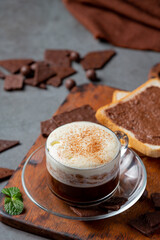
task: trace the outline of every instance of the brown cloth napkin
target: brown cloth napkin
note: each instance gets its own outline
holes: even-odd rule
[[[136,49],[160,51],[160,0],[107,0],[63,0],[64,3],[69,11],[93,34],[95,38],[105,40],[117,46]]]

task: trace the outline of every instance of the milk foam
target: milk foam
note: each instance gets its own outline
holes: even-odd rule
[[[98,124],[87,122],[74,122],[62,126],[53,131],[49,136],[47,140],[47,148],[49,152],[50,156],[52,156],[56,161],[61,163],[66,166],[74,168],[82,169],[87,168],[94,168],[110,162],[115,158],[118,152],[120,147],[120,143],[112,132],[108,129]],[[52,159],[51,157],[48,159],[52,166]],[[112,170],[113,167],[110,166]]]

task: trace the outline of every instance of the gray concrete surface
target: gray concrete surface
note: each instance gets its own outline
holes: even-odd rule
[[[73,18],[65,8],[60,0],[6,0],[0,0],[0,59],[15,58],[26,58],[30,57],[36,59],[42,59],[45,48],[63,48],[74,49],[80,52],[82,56],[89,51],[108,49],[116,49],[117,55],[107,65],[104,69],[98,71],[98,76],[102,79],[101,83],[103,84],[128,90],[132,90],[147,80],[148,72],[151,66],[160,61],[160,53],[149,51],[139,51],[119,48],[106,43],[101,43],[93,38],[91,34],[78,22]],[[68,93],[64,85],[58,88],[48,87],[48,90],[43,90],[27,86],[23,91],[5,92],[3,89],[3,81],[0,79],[0,139],[20,139],[21,145],[4,152],[0,154],[0,166],[16,169],[18,165],[30,148],[40,132],[40,121],[50,118],[67,95]],[[29,239],[43,239],[43,238],[21,231],[12,228],[0,223],[0,239],[8,240]],[[78,84],[86,83],[90,82],[85,77],[84,72],[80,66],[76,64],[74,66],[78,71],[74,78]],[[0,190],[5,186],[6,182],[0,183]]]

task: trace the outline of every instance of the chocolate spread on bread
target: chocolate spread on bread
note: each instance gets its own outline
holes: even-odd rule
[[[106,110],[105,112],[108,117],[116,124],[134,133],[135,137],[142,142],[145,143],[156,145],[160,145],[160,88],[155,86],[150,86],[152,87],[149,87],[145,90],[137,95],[132,99],[126,102],[122,102],[111,108]]]

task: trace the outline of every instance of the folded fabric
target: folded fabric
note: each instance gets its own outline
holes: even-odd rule
[[[93,34],[95,38],[101,39],[111,43],[117,46],[136,49],[149,50],[160,51],[160,0],[147,0],[143,1],[135,0],[76,0],[63,0],[63,1],[67,8],[73,15],[77,19]]]

